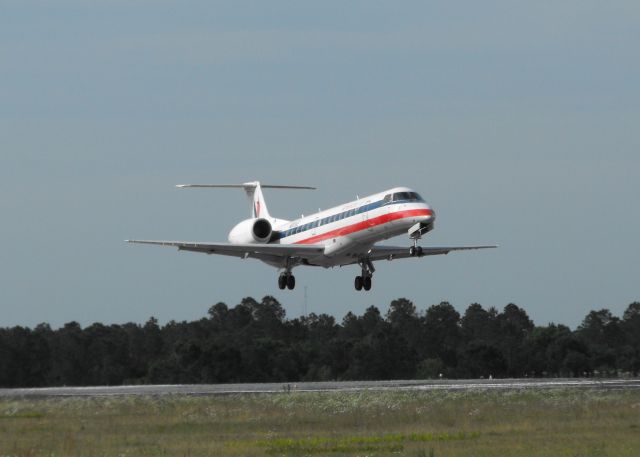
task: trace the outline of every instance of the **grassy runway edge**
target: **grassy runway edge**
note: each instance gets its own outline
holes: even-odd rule
[[[391,455],[430,456],[554,456],[583,457],[640,455],[640,390],[557,389],[438,391],[381,391],[219,395],[215,396],[188,396],[184,395],[0,399],[0,456],[250,456],[283,455],[383,456]]]

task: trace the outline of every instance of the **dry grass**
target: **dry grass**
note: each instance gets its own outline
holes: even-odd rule
[[[403,455],[428,457],[457,456],[552,456],[583,457],[640,455],[640,392],[560,389],[527,391],[409,391],[254,394],[219,396],[173,396],[27,399],[0,399],[0,456],[245,456],[290,455],[374,456]]]

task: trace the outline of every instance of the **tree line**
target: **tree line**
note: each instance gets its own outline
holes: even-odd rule
[[[132,323],[108,325],[96,323],[83,328],[75,321],[55,330],[45,323],[32,329],[19,326],[0,329],[0,387],[18,387],[176,383],[284,382],[339,380],[508,377],[562,377],[638,375],[640,371],[640,302],[630,303],[621,319],[606,309],[589,312],[576,330],[557,324],[536,327],[523,309],[514,304],[507,304],[502,311],[474,303],[461,316],[449,302],[442,302],[419,312],[411,301],[403,298],[392,301],[386,315],[372,305],[360,317],[350,312],[339,323],[329,314],[315,314],[287,320],[283,307],[274,297],[266,296],[260,301],[248,297],[232,308],[221,302],[209,308],[207,317],[191,322],[170,322],[161,327],[153,317],[143,325]]]

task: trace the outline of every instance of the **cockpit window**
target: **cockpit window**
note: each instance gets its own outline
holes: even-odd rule
[[[415,192],[398,192],[393,194],[393,202],[421,202],[425,201],[420,197],[420,195]]]
[[[398,192],[393,195],[393,201],[403,201],[410,200],[410,193],[408,192]]]

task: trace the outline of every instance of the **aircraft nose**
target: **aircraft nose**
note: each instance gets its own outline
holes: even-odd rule
[[[436,214],[434,210],[431,207],[427,206],[426,209],[426,211],[423,217],[424,217],[424,222],[433,222],[436,218]]]
[[[427,206],[425,209],[423,214],[419,217],[419,221],[422,226],[427,228],[427,232],[433,229],[435,221],[435,211],[431,208]]]

